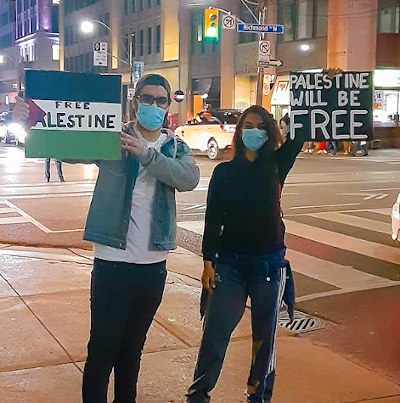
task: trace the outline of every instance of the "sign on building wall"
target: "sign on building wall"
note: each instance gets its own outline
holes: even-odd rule
[[[27,70],[26,75],[26,100],[30,107],[30,113],[29,122],[30,130],[26,141],[25,152],[26,157],[35,157],[63,159],[94,160],[98,159],[117,160],[121,158],[120,136],[122,119],[121,106],[121,75],[106,75],[52,71]]]
[[[372,140],[373,134],[373,115],[372,110],[373,94],[372,72],[342,72],[330,78],[325,73],[291,73],[289,78],[290,92],[290,138],[306,141],[325,141],[329,140],[358,141]]]

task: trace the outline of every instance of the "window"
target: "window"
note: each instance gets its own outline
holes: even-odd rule
[[[156,30],[156,53],[160,53],[161,47],[161,26],[159,25],[157,25]]]
[[[297,10],[297,29],[296,27],[297,35],[297,39],[307,39],[313,37],[313,29],[314,23],[313,25],[314,9],[313,11],[314,4],[314,0],[299,0]]]
[[[142,11],[143,9],[143,0],[138,0],[139,4],[139,10]]]
[[[156,0],[156,5],[160,5],[160,0]]]
[[[287,0],[279,2],[278,15],[278,20],[280,24],[284,25],[285,30],[283,35],[279,35],[279,40],[284,41],[307,39],[313,38],[317,36],[327,36],[328,10],[328,0]]]
[[[255,22],[254,17],[250,12],[247,7],[246,7],[242,4],[240,4],[240,19],[244,21],[253,22]],[[246,43],[258,41],[259,35],[254,33],[255,34],[249,33],[240,33],[239,36],[239,43]],[[248,5],[248,6],[257,17],[258,14],[258,6],[250,5]]]
[[[53,60],[60,60],[60,48],[59,44],[53,44],[52,47],[52,56]]]
[[[318,2],[317,0],[317,5],[316,32],[316,36],[318,37],[327,36],[328,30],[328,0],[320,0]]]
[[[295,26],[294,22],[295,18],[295,0],[287,0],[289,1],[279,2],[279,21],[284,27],[284,33],[281,38],[283,41],[287,41],[294,40],[295,36],[294,34]]]
[[[399,33],[400,23],[400,7],[399,3],[395,4],[393,0],[379,0],[378,21],[378,33]]]
[[[153,7],[152,6],[152,1],[151,0],[147,0],[148,9],[149,8]]]
[[[129,4],[130,0],[124,0],[124,11],[125,15],[128,15],[129,13]]]
[[[140,30],[140,56],[143,56],[144,54],[144,31],[142,30]]]
[[[148,33],[147,37],[148,43],[148,53],[149,55],[152,54],[152,28],[150,28],[152,27],[148,28]]]
[[[134,14],[136,11],[136,0],[131,0],[131,14]]]

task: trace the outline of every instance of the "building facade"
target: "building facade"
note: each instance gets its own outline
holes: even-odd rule
[[[7,48],[0,50],[5,62],[0,74],[5,75],[6,86],[0,92],[0,101],[8,111],[15,100],[15,96],[24,85],[24,77],[23,70],[27,68],[49,70],[59,70],[59,51],[58,14],[59,0],[18,0],[14,1],[0,0],[3,21],[6,22],[6,13],[8,12],[8,23],[0,26],[0,33]]]
[[[0,0],[0,82],[0,112],[2,112],[10,110],[11,102],[15,97],[18,84],[18,70],[17,66],[19,61],[18,49],[14,47],[15,39],[15,3],[9,0]]]
[[[158,73],[164,75],[169,80],[174,91],[179,89],[179,26],[178,22],[179,0],[88,0],[82,1],[70,0],[61,2],[60,14],[61,22],[61,69],[67,71],[90,72],[106,72],[122,74],[124,86],[124,103],[126,99],[126,89],[131,81],[129,61],[144,62],[146,73]],[[107,42],[109,54],[107,67],[93,67],[93,50],[94,42]],[[81,24],[84,20],[94,22],[95,31],[89,36],[84,34],[81,29]],[[174,103],[171,108],[171,118],[176,124],[179,111],[179,105]]]

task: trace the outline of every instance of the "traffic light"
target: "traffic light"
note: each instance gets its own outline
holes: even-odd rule
[[[204,15],[204,36],[208,38],[213,38],[218,39],[219,33],[219,11],[214,9],[206,9]]]

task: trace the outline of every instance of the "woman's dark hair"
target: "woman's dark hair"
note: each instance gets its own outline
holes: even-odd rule
[[[149,74],[140,78],[136,85],[135,92],[135,96],[140,95],[143,88],[148,85],[162,86],[167,92],[169,101],[171,102],[171,88],[169,83],[167,79],[164,77],[158,74]]]
[[[238,121],[233,139],[234,158],[245,158],[245,152],[246,148],[242,140],[242,130],[245,119],[250,114],[258,114],[262,118],[263,124],[267,132],[268,138],[267,142],[264,145],[258,152],[259,157],[267,155],[272,151],[276,150],[279,146],[281,141],[281,137],[279,129],[272,115],[267,110],[262,107],[257,105],[253,105],[244,111]]]

